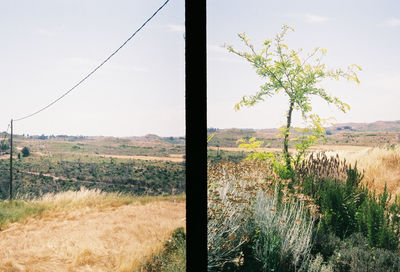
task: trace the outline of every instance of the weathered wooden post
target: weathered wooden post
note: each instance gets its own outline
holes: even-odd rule
[[[12,195],[13,177],[13,163],[12,165],[13,159],[13,126],[13,119],[11,119],[11,126],[10,143],[10,196],[9,196],[11,201],[12,199]]]

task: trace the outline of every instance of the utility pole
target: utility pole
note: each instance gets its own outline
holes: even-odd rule
[[[12,194],[13,176],[13,166],[12,164],[13,160],[12,155],[13,157],[13,121],[11,118],[11,127],[10,144],[10,196],[9,196],[11,201],[12,199]]]

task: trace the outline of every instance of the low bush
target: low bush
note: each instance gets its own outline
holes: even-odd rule
[[[293,271],[304,268],[311,249],[311,241],[314,219],[307,214],[304,208],[304,203],[299,201],[293,200],[291,202],[279,204],[277,197],[277,193],[272,196],[259,191],[253,205],[255,234],[254,241],[253,250],[255,258],[262,264],[261,271]]]
[[[399,229],[399,219],[397,215],[400,208],[400,201],[396,198],[395,202],[390,204],[391,195],[387,194],[386,186],[382,193],[377,195],[361,183],[363,176],[357,169],[356,165],[352,168],[351,166],[347,166],[345,162],[340,163],[337,157],[332,157],[329,159],[318,157],[314,158],[310,157],[309,163],[318,175],[317,177],[312,174],[312,171],[303,171],[300,181],[302,192],[312,197],[319,208],[322,215],[319,224],[320,231],[323,233],[331,233],[342,239],[346,238],[355,233],[360,232],[367,238],[370,246],[375,247],[393,250],[398,248],[400,236]],[[342,165],[342,169],[346,169],[346,180],[335,178],[330,167],[333,165]],[[339,169],[337,166],[333,169]]]
[[[332,272],[334,271],[331,263],[327,264],[325,263],[323,258],[321,254],[318,253],[311,261],[308,268],[308,272]]]
[[[368,239],[360,233],[355,233],[343,241],[341,243],[339,248],[333,254],[330,261],[335,271],[342,272],[352,271],[353,272],[364,272],[368,271],[379,272],[391,272],[400,271],[400,255],[396,252],[379,248],[370,248]]]
[[[153,256],[151,258],[139,271],[152,272],[161,272],[159,271],[168,272],[175,272],[186,271],[186,235],[183,228],[178,228],[172,233],[171,238],[164,243],[163,249],[160,253]]]

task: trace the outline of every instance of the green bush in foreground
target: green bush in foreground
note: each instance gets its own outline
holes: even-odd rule
[[[153,272],[175,272],[186,271],[186,235],[182,227],[176,229],[172,234],[171,239],[165,242],[163,250],[159,254],[152,257],[150,261],[148,261],[140,271]]]
[[[396,252],[379,248],[370,248],[368,239],[360,233],[356,233],[341,242],[339,246],[330,259],[330,262],[334,269],[334,271],[343,272],[351,271],[356,272],[374,271],[375,272],[391,272],[400,271],[400,255]]]
[[[342,239],[346,238],[355,233],[360,232],[366,237],[370,246],[392,250],[398,249],[400,239],[398,213],[400,206],[398,198],[392,203],[390,203],[391,195],[387,194],[386,186],[383,193],[377,195],[369,190],[361,184],[362,176],[358,171],[356,167],[352,168],[348,167],[346,180],[319,177],[315,178],[310,174],[302,180],[302,192],[312,197],[318,206],[322,216],[319,223],[319,228],[324,233],[331,233]]]

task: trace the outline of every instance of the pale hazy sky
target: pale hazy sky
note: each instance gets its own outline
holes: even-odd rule
[[[62,95],[98,65],[115,50],[163,4],[165,0],[140,1],[136,0],[118,0],[114,1],[98,0],[2,0],[0,4],[0,102],[0,131],[5,131],[11,118],[16,119],[36,111]],[[90,78],[64,98],[46,110],[33,117],[14,123],[14,132],[20,134],[47,134],[137,136],[153,133],[162,136],[185,136],[185,116],[184,93],[185,79],[184,0],[171,0],[168,4],[122,49],[107,63]]]
[[[283,24],[289,24],[295,28],[295,32],[288,31],[286,44],[293,49],[303,48],[304,52],[310,52],[317,46],[328,50],[325,62],[328,66],[345,68],[354,63],[359,65],[364,69],[358,73],[361,82],[359,86],[353,82],[339,81],[326,81],[323,85],[329,93],[339,97],[351,106],[351,110],[345,114],[318,99],[313,100],[313,110],[322,117],[335,117],[337,123],[348,122],[372,122],[380,120],[400,120],[400,2],[395,0],[376,1],[372,0],[341,0],[331,1],[309,0],[298,1],[294,0],[274,1],[253,0],[245,1],[219,0],[207,0],[207,46],[208,62],[207,67],[208,79],[207,94],[208,98],[207,109],[208,127],[225,128],[271,128],[283,125],[288,105],[286,97],[281,93],[251,108],[243,108],[236,113],[233,107],[245,95],[254,94],[263,82],[256,74],[254,69],[245,60],[220,47],[225,44],[231,44],[237,49],[245,49],[236,34],[245,32],[257,49],[268,38],[272,38],[280,31]],[[301,125],[300,113],[296,112],[294,125]]]

